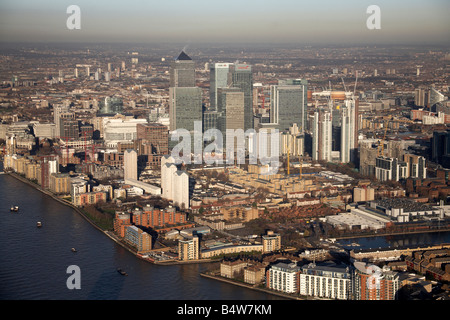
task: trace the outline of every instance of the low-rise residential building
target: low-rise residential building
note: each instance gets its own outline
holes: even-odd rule
[[[199,239],[196,235],[192,237],[187,239],[179,240],[178,245],[178,254],[179,260],[185,261],[190,260],[198,260],[200,257]]]
[[[49,190],[56,194],[70,194],[71,181],[70,178],[69,174],[61,173],[53,173],[50,175],[49,184]]]
[[[243,274],[244,268],[249,264],[246,262],[241,260],[237,260],[235,261],[223,261],[220,265],[220,273],[222,277],[231,278],[236,278],[239,274]]]
[[[145,253],[151,251],[152,247],[152,236],[135,226],[128,226],[126,229],[124,238],[125,242],[132,246],[136,248],[138,253]]]
[[[263,264],[259,263],[255,263],[255,264],[248,265],[248,266],[244,268],[244,282],[250,284],[254,285],[262,283],[265,279],[266,270],[266,266]]]
[[[107,200],[107,192],[101,191],[97,192],[88,192],[75,194],[73,198],[72,199],[73,204],[77,206],[93,205],[102,202],[106,202]]]

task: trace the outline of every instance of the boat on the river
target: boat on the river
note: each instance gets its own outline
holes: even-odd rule
[[[17,206],[11,206],[10,211],[13,212],[18,212],[19,210],[19,206],[15,205]]]
[[[42,225],[42,224],[39,220],[37,223],[37,227],[41,227]]]
[[[120,268],[118,268],[117,271],[122,275],[127,276],[128,274]]]
[[[72,253],[73,252],[77,252],[77,251],[75,248],[71,248]]]

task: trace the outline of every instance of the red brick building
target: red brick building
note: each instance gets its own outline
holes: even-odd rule
[[[186,223],[186,214],[178,211],[174,208],[159,209],[151,206],[147,206],[142,210],[135,210],[132,214],[132,223],[138,226],[153,228],[158,227],[165,227],[169,225],[184,224]]]

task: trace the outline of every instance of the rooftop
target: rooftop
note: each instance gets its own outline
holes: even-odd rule
[[[177,58],[175,59],[178,60],[182,60],[186,61],[189,60],[193,60],[183,51],[181,51],[181,52]]]

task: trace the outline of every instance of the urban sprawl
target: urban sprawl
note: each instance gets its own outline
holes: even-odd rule
[[[104,45],[55,47],[26,45],[15,48],[3,48],[0,57],[0,142],[4,171],[74,208],[105,233],[140,258],[155,264],[210,263],[204,276],[297,299],[340,299],[344,300],[449,299],[450,263],[450,243],[408,245],[398,242],[395,247],[363,249],[354,244],[345,246],[339,241],[361,237],[405,235],[450,230],[450,146],[449,53],[440,49],[401,47],[267,47],[201,47],[183,50],[175,46],[134,47]],[[260,138],[259,132],[275,133],[276,141]],[[224,132],[246,132],[256,133],[233,137]],[[184,132],[184,148],[180,149],[179,132]],[[211,132],[224,133],[219,142]],[[250,159],[252,154],[265,156]]]

